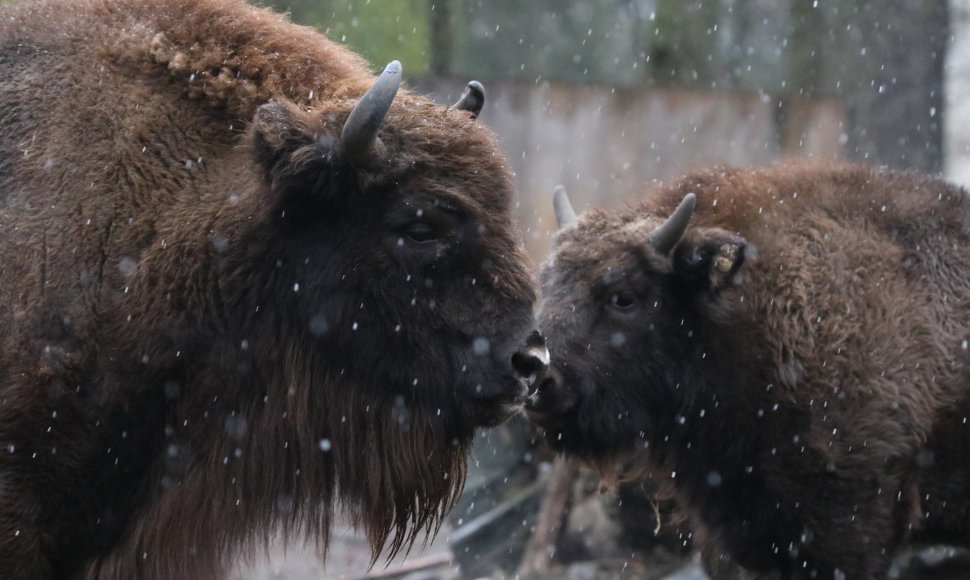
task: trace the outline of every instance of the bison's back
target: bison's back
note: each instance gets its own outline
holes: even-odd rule
[[[662,192],[658,199],[673,205],[688,191],[703,192],[693,223],[698,226],[718,226],[743,233],[765,250],[788,247],[787,236],[793,232],[811,230],[834,234],[841,227],[851,239],[889,240],[895,246],[932,254],[943,249],[930,242],[946,238],[952,250],[954,244],[968,244],[970,228],[970,200],[964,190],[937,178],[916,173],[831,162],[794,161],[756,169],[720,168],[688,176]]]

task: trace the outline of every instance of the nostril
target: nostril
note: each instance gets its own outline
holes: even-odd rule
[[[517,375],[525,381],[531,392],[535,390],[548,365],[549,360],[549,356],[548,352],[544,346],[531,346],[525,350],[514,353],[511,358],[511,364]]]
[[[546,365],[539,356],[525,352],[517,352],[512,355],[511,363],[516,373],[525,377],[543,371]]]
[[[541,333],[537,330],[534,330],[527,338],[525,344],[528,349],[537,347],[544,350],[545,344],[545,340]]]

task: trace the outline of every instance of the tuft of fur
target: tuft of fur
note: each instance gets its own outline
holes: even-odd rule
[[[642,202],[617,211],[590,211],[559,233],[550,257],[542,266],[543,303],[539,321],[552,353],[551,375],[530,412],[555,447],[584,459],[611,478],[651,478],[678,502],[710,549],[727,554],[758,578],[884,578],[894,550],[914,540],[965,544],[970,534],[963,514],[970,492],[970,473],[958,450],[970,445],[970,354],[970,199],[965,191],[934,177],[840,163],[790,162],[758,169],[718,168],[697,172],[651,191]],[[684,235],[668,256],[650,246],[650,234],[689,192],[697,195],[697,208]]]
[[[511,220],[512,175],[493,135],[463,111],[453,111],[401,90],[379,130],[386,154],[374,167],[359,168],[345,155],[339,139],[343,123],[374,77],[357,55],[282,16],[235,0],[67,0],[4,5],[0,11],[0,405],[0,573],[4,578],[213,579],[279,534],[288,539],[306,536],[324,555],[334,515],[344,509],[371,540],[375,559],[407,549],[424,535],[433,534],[461,491],[474,428],[496,424],[518,408],[525,389],[511,365],[512,354],[533,330],[534,277]],[[409,237],[415,223],[438,236],[430,240]]]

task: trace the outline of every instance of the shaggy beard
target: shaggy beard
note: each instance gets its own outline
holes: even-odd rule
[[[316,547],[321,558],[326,558],[331,530],[337,513],[346,513],[355,528],[364,531],[372,549],[372,565],[384,555],[388,560],[438,532],[446,514],[454,507],[464,485],[472,431],[455,434],[442,417],[449,413],[395,404],[378,385],[355,385],[339,374],[320,372],[309,365],[282,367],[305,369],[298,380],[282,380],[271,386],[268,396],[239,414],[246,422],[245,436],[232,438],[221,425],[211,431],[201,453],[178,479],[155,486],[154,497],[135,517],[124,544],[89,566],[85,577],[91,580],[163,579],[206,580],[223,577],[227,570],[252,561],[280,539],[286,544],[298,539]],[[160,465],[150,481],[167,481]]]

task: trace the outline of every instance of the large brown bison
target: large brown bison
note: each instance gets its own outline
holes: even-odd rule
[[[964,191],[932,177],[849,165],[791,163],[764,169],[719,169],[696,173],[652,192],[642,203],[616,212],[589,211],[577,219],[562,192],[557,193],[561,229],[543,269],[540,320],[553,360],[530,411],[554,447],[585,459],[604,472],[626,465],[625,475],[662,481],[708,545],[730,556],[757,578],[884,578],[894,550],[916,539],[967,543],[970,431],[970,199]]]
[[[344,507],[368,535],[376,554],[395,552],[437,526],[461,490],[473,428],[497,424],[519,408],[527,393],[526,379],[543,365],[525,346],[533,341],[535,284],[510,217],[513,178],[492,134],[474,121],[483,97],[477,84],[451,109],[398,90],[402,68],[393,62],[376,81],[357,55],[271,12],[231,0],[70,0],[5,6],[0,13],[0,479],[0,577],[11,579],[212,579],[274,536],[307,536],[324,550],[335,511]]]

